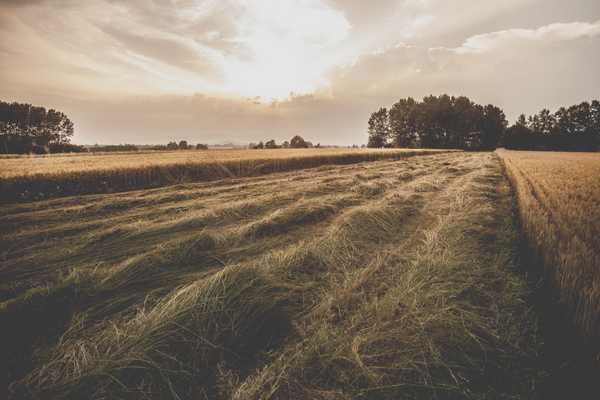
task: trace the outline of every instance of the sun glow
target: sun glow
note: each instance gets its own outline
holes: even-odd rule
[[[243,1],[246,11],[242,19],[240,34],[231,41],[241,48],[247,48],[249,56],[245,59],[236,54],[223,58],[221,65],[227,77],[226,89],[250,96],[259,95],[269,98],[282,98],[292,91],[299,93],[313,92],[316,85],[321,82],[320,73],[335,61],[326,48],[344,39],[349,33],[351,26],[341,13],[328,7],[320,1],[288,1],[262,0],[260,1]]]

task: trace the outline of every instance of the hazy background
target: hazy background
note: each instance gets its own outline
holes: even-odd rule
[[[298,134],[314,143],[347,145],[367,143],[366,127],[370,113],[408,96],[419,99],[430,94],[465,95],[479,104],[492,103],[505,111],[511,125],[521,113],[530,114],[600,98],[600,2],[587,0],[437,0],[244,0],[212,1],[188,0],[0,0],[0,101],[15,101],[62,110],[75,124],[74,144],[157,143],[185,140],[193,144],[229,140],[248,143],[275,139],[278,144]]]

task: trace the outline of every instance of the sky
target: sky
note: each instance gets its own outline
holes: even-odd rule
[[[545,108],[554,113],[558,108],[600,98],[600,1],[594,0],[149,0],[0,0],[0,101],[32,104],[64,112],[75,124],[74,144],[157,144],[185,140],[190,144],[229,141],[244,143],[274,140],[279,144],[297,135],[316,144],[358,145],[368,142],[367,125],[371,113],[409,96],[419,100],[431,94],[465,95],[477,104],[492,104],[504,110],[510,125],[522,114],[533,115]]]

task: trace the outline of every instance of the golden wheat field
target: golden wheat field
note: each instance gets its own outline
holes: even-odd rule
[[[384,149],[362,149],[342,148],[336,149],[314,148],[312,149],[236,150],[202,151],[159,151],[99,153],[79,153],[44,155],[28,155],[11,158],[0,158],[0,178],[5,178],[42,173],[47,174],[63,174],[74,172],[98,170],[132,168],[136,169],[176,164],[197,163],[208,163],[232,161],[255,162],[284,158],[302,158],[308,156],[334,157],[342,155],[396,153],[400,150]],[[409,150],[414,154],[428,152],[425,150]]]
[[[282,150],[187,151],[113,153],[75,155],[30,156],[0,159],[0,203],[34,200],[71,195],[115,192],[183,183],[212,181],[226,178],[243,177],[315,167],[331,164],[349,164],[386,158],[402,158],[439,152],[448,152],[448,150],[358,149],[286,149]]]
[[[589,341],[599,337],[600,331],[600,153],[586,153],[532,152],[500,150],[496,152],[502,162],[516,192],[524,232],[537,257],[545,266],[548,275],[556,286],[563,301],[568,305],[583,336]]]

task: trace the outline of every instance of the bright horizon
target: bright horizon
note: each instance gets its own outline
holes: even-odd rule
[[[600,3],[587,1],[508,0],[490,3],[473,0],[383,0],[369,3],[357,0],[233,0],[228,2],[184,0],[0,0],[0,101],[32,104],[64,112],[75,124],[74,144],[163,143],[184,140],[193,143],[233,141],[247,143],[274,139],[279,144],[297,134],[316,144],[360,145],[367,142],[366,126],[370,113],[409,96],[419,100],[430,94],[465,95],[478,104],[493,104],[504,110],[511,125],[522,112],[529,115],[600,98]]]

